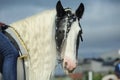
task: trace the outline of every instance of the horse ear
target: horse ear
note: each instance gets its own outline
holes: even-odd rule
[[[82,16],[84,11],[84,5],[85,4],[81,3],[75,13],[76,15],[79,19],[83,17]]]
[[[56,5],[57,16],[59,17],[63,17],[65,14],[64,8],[63,7],[60,1],[61,0],[59,0]]]

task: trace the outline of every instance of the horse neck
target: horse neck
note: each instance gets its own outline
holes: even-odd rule
[[[29,51],[30,58],[29,62],[30,60],[30,67],[29,71],[30,73],[30,77],[29,75],[30,80],[48,80],[48,77],[49,79],[51,73],[54,69],[56,60],[56,52],[55,35],[55,10],[46,11],[31,17],[25,19],[14,23],[10,25],[16,29],[22,38],[27,47]],[[40,76],[42,76],[42,79],[40,79]]]

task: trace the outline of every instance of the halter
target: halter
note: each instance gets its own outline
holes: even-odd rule
[[[71,28],[72,23],[75,21],[76,21],[77,18],[76,15],[72,14],[70,9],[69,8],[65,9],[66,13],[67,14],[63,17],[56,17],[55,24],[56,22],[56,32],[55,36],[57,48],[57,51],[60,53],[61,52],[61,48],[66,40],[69,32]],[[67,20],[67,22],[66,26],[61,28],[62,27],[58,27],[60,26],[60,21],[63,20]],[[81,41],[83,41],[82,34],[82,29],[80,25],[80,22],[79,25],[81,29],[78,34],[78,38],[79,38],[80,37],[81,39]],[[77,38],[77,42],[78,44],[79,43],[79,39],[78,39]],[[79,44],[76,45],[78,46],[76,48],[78,49]],[[61,61],[61,59],[57,59],[60,61]],[[60,54],[59,53],[59,55],[60,55]]]

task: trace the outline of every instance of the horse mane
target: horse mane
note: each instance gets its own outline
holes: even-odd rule
[[[29,68],[29,80],[49,80],[50,76],[53,71],[55,67],[56,59],[56,51],[57,53],[56,49],[55,36],[55,21],[56,11],[54,10],[49,10],[45,11],[41,13],[27,18],[13,23],[9,25],[11,26],[17,31],[23,40],[27,47],[29,51],[28,54],[29,52],[29,58],[30,56],[29,61],[30,61]]]

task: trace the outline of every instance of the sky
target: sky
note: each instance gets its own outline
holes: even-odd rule
[[[98,57],[102,54],[112,52],[110,51],[115,51],[120,49],[120,9],[120,0],[61,0],[62,4],[65,8],[68,7],[72,8],[73,11],[75,11],[78,7],[81,2],[83,3],[85,7],[85,11],[81,20],[80,21],[83,31],[83,37],[84,41],[80,43],[79,52],[79,57]],[[56,7],[56,4],[58,0],[0,0],[0,21],[5,23],[8,24],[12,23],[14,22],[25,18],[39,13],[45,10],[52,9]]]

